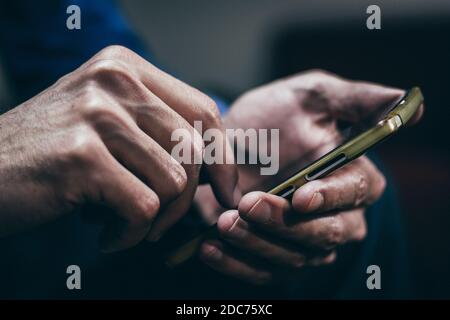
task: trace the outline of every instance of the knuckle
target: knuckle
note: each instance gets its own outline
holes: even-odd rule
[[[327,89],[332,78],[332,76],[327,72],[317,69],[313,69],[300,74],[300,76],[295,78],[297,82],[297,93],[298,95],[301,91],[304,101],[310,101],[311,105],[316,105],[318,104],[327,105],[331,103],[330,98],[326,95]]]
[[[211,126],[217,127],[221,125],[221,119],[219,110],[217,105],[215,101],[209,97],[203,94],[203,98],[204,102],[202,105],[201,112],[201,117],[203,121],[204,121]]]
[[[326,89],[326,87],[325,89],[326,84],[324,80],[321,76],[315,75],[310,79],[309,85],[307,89],[307,92],[309,96],[309,98],[324,98],[324,93]]]
[[[169,179],[172,180],[168,183],[171,185],[171,189],[174,194],[174,196],[180,195],[184,191],[186,187],[188,182],[187,175],[184,169],[179,163],[174,160],[175,163],[172,166],[169,171],[170,175],[169,174]]]
[[[55,164],[58,169],[52,176],[56,184],[60,186],[55,191],[60,194],[62,199],[65,199],[65,203],[80,203],[84,201],[77,190],[79,189],[74,185],[74,180],[81,178],[89,180],[89,186],[85,191],[91,190],[95,189],[97,174],[97,169],[102,165],[98,163],[104,156],[102,145],[96,135],[92,130],[82,129],[79,128],[63,138],[54,158]]]
[[[204,148],[205,150],[205,144],[202,137],[198,132],[194,130],[194,132],[191,143],[193,152],[197,155],[200,155],[203,159]]]
[[[366,177],[364,173],[360,172],[356,173],[355,172],[356,184],[356,189],[354,198],[353,202],[353,206],[356,207],[360,206],[364,201],[367,198],[369,190],[369,185]]]
[[[84,87],[78,97],[76,104],[78,107],[78,111],[83,115],[89,115],[93,112],[102,111],[105,109],[106,104],[103,98],[103,94],[100,89],[91,82]]]
[[[365,239],[367,235],[367,227],[365,222],[363,222],[356,232],[355,235],[355,241],[361,241]]]
[[[197,175],[200,171],[201,165],[202,165],[201,161],[197,161],[197,159],[202,160],[204,155],[205,145],[201,135],[195,130],[193,130],[193,134],[189,137],[190,141],[189,142],[190,144],[191,156],[189,169],[192,174]]]
[[[182,156],[180,153],[174,152],[175,149],[172,150],[171,155],[175,160],[183,166],[186,173],[190,178],[194,178],[200,171],[202,163],[204,152],[205,146],[201,134],[191,127],[187,127],[180,131],[182,136],[183,152]]]
[[[318,68],[314,68],[316,69],[311,69],[305,72],[305,75],[307,75],[311,77],[315,77],[316,78],[321,79],[329,77],[334,76],[332,73],[325,70]]]
[[[100,59],[93,62],[87,67],[85,72],[88,76],[92,77],[96,77],[98,75],[108,74],[110,72],[116,72],[114,71],[119,70],[121,71],[119,62],[116,61],[112,59]]]
[[[338,245],[342,243],[344,238],[344,227],[343,220],[338,216],[333,216],[335,217],[331,217],[331,219],[328,225],[324,239],[322,245],[325,250],[329,250],[336,247]]]
[[[325,85],[327,85],[327,84],[330,80],[331,79],[336,77],[335,75],[327,71],[320,69],[313,69],[308,71],[304,74],[304,75],[308,77],[308,81],[310,84],[310,88],[312,91],[316,91],[322,93]]]
[[[136,222],[143,223],[151,223],[154,219],[158,212],[160,208],[160,202],[158,197],[154,194],[150,195],[152,196],[146,196],[139,200],[139,204],[140,212],[139,211],[136,218]]]
[[[100,83],[110,83],[115,80],[118,82],[124,82],[128,83],[133,82],[133,78],[130,73],[130,72],[121,62],[111,59],[99,59],[88,66],[86,70],[85,74],[88,78]]]
[[[386,179],[382,172],[375,166],[375,164],[366,157],[360,159],[365,164],[365,168],[364,172],[368,172],[368,183],[370,180],[370,184],[368,184],[366,192],[368,192],[367,199],[367,204],[371,204],[381,197],[386,187],[387,183]]]
[[[114,59],[118,58],[123,57],[130,54],[132,51],[125,47],[120,45],[111,45],[102,49],[96,56],[102,59]]]
[[[65,142],[66,147],[65,158],[71,163],[75,162],[78,163],[90,163],[96,159],[98,155],[100,148],[98,141],[94,135],[90,131],[86,130],[78,130],[69,140]]]
[[[76,102],[77,110],[82,118],[86,121],[90,123],[106,122],[116,122],[120,117],[113,103],[109,103],[105,97],[103,92],[94,85],[90,84],[85,87]]]
[[[79,92],[79,93],[76,99],[76,105],[77,105],[81,108],[82,108],[86,105],[90,105],[96,103],[103,102],[103,93],[100,89],[94,82],[90,81],[86,82]]]

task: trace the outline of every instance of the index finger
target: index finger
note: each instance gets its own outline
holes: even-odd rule
[[[232,208],[237,206],[240,196],[237,186],[237,168],[234,162],[234,155],[224,130],[218,109],[214,101],[206,95],[159,69],[132,51],[122,47],[117,46],[104,53],[108,58],[119,59],[122,63],[126,63],[130,69],[151,92],[156,95],[169,106],[189,122],[202,136],[205,131],[209,129],[214,129],[214,141],[205,141],[205,147],[214,142],[218,146],[222,146],[222,148],[216,148],[215,159],[222,159],[221,163],[212,163],[206,164],[206,168],[211,185],[215,195],[220,203],[227,208]],[[194,121],[201,121],[201,126],[195,125]]]
[[[368,158],[363,156],[346,165],[327,177],[312,181],[299,188],[294,194],[292,200],[292,207],[296,212],[309,213],[327,212],[332,210],[341,209],[349,209],[371,204],[379,198],[383,192],[386,184],[384,176],[378,170],[371,162]]]

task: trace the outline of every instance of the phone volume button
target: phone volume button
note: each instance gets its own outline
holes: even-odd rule
[[[335,158],[327,162],[314,170],[306,175],[305,178],[308,181],[310,181],[321,177],[325,175],[335,168],[342,164],[346,162],[347,158],[344,154],[340,154]]]
[[[297,188],[294,185],[290,185],[276,194],[278,196],[283,198],[287,198],[292,194],[294,193]]]

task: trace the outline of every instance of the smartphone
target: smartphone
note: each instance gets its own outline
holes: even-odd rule
[[[404,96],[387,109],[380,115],[372,117],[376,119],[375,123],[360,133],[352,137],[337,147],[303,168],[286,180],[267,192],[287,199],[290,199],[295,191],[308,182],[314,180],[319,179],[329,174],[362,155],[367,151],[394,134],[410,120],[418,110],[423,101],[423,96],[419,87],[414,87],[407,92]],[[170,267],[174,267],[181,264],[186,261],[194,255],[203,241],[208,238],[214,238],[218,236],[217,225],[211,225],[206,231],[187,242],[171,253],[167,256],[165,262]]]

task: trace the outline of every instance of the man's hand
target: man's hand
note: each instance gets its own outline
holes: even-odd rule
[[[206,263],[218,271],[255,283],[264,283],[306,265],[318,265],[332,263],[336,257],[335,247],[350,241],[360,241],[367,235],[364,208],[378,199],[386,186],[384,177],[367,157],[361,157],[325,178],[307,183],[295,192],[291,203],[282,198],[261,192],[252,192],[243,197],[237,210],[226,211],[218,217],[218,228],[222,239],[204,243],[200,255]],[[368,83],[350,81],[319,71],[312,71],[275,82],[249,92],[236,101],[225,121],[226,128],[280,128],[280,169],[284,170],[305,165],[336,145],[340,139],[338,125],[340,121],[356,123],[383,109],[404,94],[403,90],[394,89]],[[256,170],[242,165],[239,169],[239,183],[241,190],[248,191],[264,182]],[[197,195],[199,204],[203,201],[203,212],[218,211],[206,189],[200,189]],[[412,122],[419,120],[423,111],[422,107]]]
[[[101,245],[106,252],[132,247],[147,236],[151,240],[156,240],[187,211],[197,187],[201,164],[180,164],[171,155],[172,146],[177,142],[171,141],[171,134],[175,129],[184,128],[192,134],[186,137],[191,145],[192,156],[202,157],[204,148],[201,134],[192,127],[194,120],[202,121],[203,129],[218,128],[223,132],[222,124],[215,103],[202,93],[161,71],[128,49],[114,45],[101,51],[78,69],[62,78],[49,89],[0,117],[0,235],[4,236],[21,229],[49,221],[89,203],[100,204],[110,209],[112,214],[104,220],[105,227],[101,236]],[[233,165],[211,165],[206,168],[206,173],[218,199],[225,207],[237,207],[233,195],[238,173]],[[226,140],[224,133],[221,139]]]

